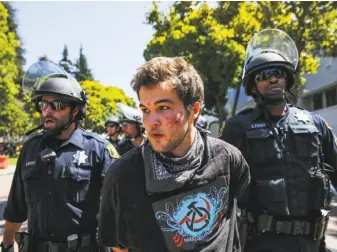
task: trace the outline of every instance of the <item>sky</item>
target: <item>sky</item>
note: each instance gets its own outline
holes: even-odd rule
[[[18,29],[25,51],[26,64],[24,70],[44,55],[54,62],[58,63],[62,57],[62,53],[65,43],[68,47],[70,60],[78,58],[80,45],[83,45],[83,52],[86,56],[95,78],[104,85],[112,85],[122,88],[127,95],[133,98],[137,103],[137,97],[130,86],[130,82],[137,68],[144,63],[143,52],[147,44],[151,40],[154,31],[150,25],[145,24],[145,16],[152,6],[152,2],[101,2],[97,1],[93,2],[11,2],[16,11]],[[170,2],[161,3],[162,9],[167,9]]]

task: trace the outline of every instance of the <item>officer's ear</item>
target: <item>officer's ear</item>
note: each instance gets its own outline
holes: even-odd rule
[[[71,113],[72,111],[72,115],[70,116],[72,116],[72,120],[76,120],[75,119],[79,112],[79,110],[78,106],[75,106],[73,107]]]

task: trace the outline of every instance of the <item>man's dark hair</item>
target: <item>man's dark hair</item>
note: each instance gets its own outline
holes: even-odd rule
[[[196,101],[203,103],[204,99],[204,84],[199,74],[192,65],[185,61],[183,57],[157,57],[152,59],[137,69],[137,72],[132,79],[131,86],[138,96],[139,98],[139,91],[141,86],[150,86],[158,84],[162,82],[169,82],[173,87],[177,93],[178,96],[185,106],[188,111]]]

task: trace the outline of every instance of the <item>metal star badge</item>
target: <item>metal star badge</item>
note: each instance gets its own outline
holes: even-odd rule
[[[303,123],[311,121],[309,120],[309,116],[306,114],[302,112],[300,112],[296,114],[295,117],[299,120],[297,121],[302,121]]]
[[[78,164],[79,165],[87,163],[84,161],[86,160],[88,156],[86,155],[84,151],[77,151],[77,153],[73,155],[74,159],[73,162]]]

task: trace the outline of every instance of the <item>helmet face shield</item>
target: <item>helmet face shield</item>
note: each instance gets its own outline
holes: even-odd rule
[[[256,34],[249,42],[246,49],[246,53],[242,77],[244,78],[246,74],[250,71],[249,63],[256,57],[263,54],[275,54],[276,58],[280,58],[292,66],[295,71],[299,60],[298,51],[295,43],[288,34],[280,30],[276,29],[266,29]]]
[[[78,104],[87,104],[87,98],[85,93],[82,89],[80,85],[74,77],[69,74],[60,66],[52,62],[48,61],[38,61],[30,66],[25,73],[23,79],[22,83],[22,87],[24,94],[33,100],[41,98],[43,96],[56,96],[68,100],[72,101]]]
[[[24,94],[30,98],[33,94],[33,92],[39,89],[40,85],[48,80],[49,78],[59,76],[67,76],[67,74],[61,67],[54,63],[49,61],[38,61],[30,66],[25,73],[23,79],[22,83],[22,87]]]

